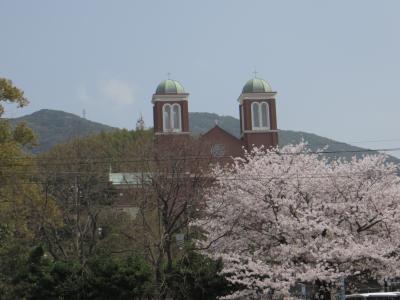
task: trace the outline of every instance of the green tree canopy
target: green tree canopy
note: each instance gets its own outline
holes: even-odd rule
[[[51,198],[44,198],[40,186],[32,179],[37,175],[35,161],[24,151],[24,147],[34,143],[34,134],[24,123],[18,124],[15,128],[11,127],[6,119],[0,118],[0,239],[0,290],[1,298],[7,299],[7,295],[13,288],[13,284],[10,280],[16,269],[20,268],[30,248],[36,241],[43,226],[41,219],[54,226],[59,223],[58,210]],[[0,117],[4,111],[3,102],[16,103],[20,108],[28,103],[21,90],[11,84],[10,80],[0,78]]]
[[[20,107],[26,106],[29,102],[28,101],[24,96],[24,92],[18,88],[13,85],[11,80],[4,78],[0,78],[0,102],[7,102],[14,103],[15,103]],[[0,118],[4,112],[4,107],[0,104]]]

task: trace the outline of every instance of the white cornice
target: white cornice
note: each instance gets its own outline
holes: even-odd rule
[[[169,132],[155,132],[155,135],[187,135],[191,133],[189,132],[175,132],[171,131]]]
[[[240,104],[243,104],[243,101],[246,100],[264,100],[275,99],[277,92],[269,92],[265,93],[242,93],[237,100]]]
[[[267,133],[276,132],[280,131],[278,129],[274,130],[270,130],[266,129],[268,130],[244,130],[243,134],[244,133]]]
[[[183,94],[162,94],[164,95],[158,94],[153,94],[152,99],[152,104],[154,104],[156,102],[161,101],[165,102],[176,101],[180,102],[181,101],[188,101],[188,98],[189,94],[187,93]]]

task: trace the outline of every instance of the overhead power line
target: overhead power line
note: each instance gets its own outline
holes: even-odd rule
[[[10,161],[10,163],[0,164],[0,167],[22,166],[36,166],[36,162],[42,166],[73,165],[71,164],[78,165],[103,164],[118,163],[134,163],[157,162],[183,161],[188,160],[211,160],[230,159],[234,157],[230,156],[224,156],[212,157],[209,155],[187,155],[180,157],[168,157],[157,159],[150,158],[138,159],[115,159],[112,157],[104,157],[84,158],[80,159],[68,157],[59,157],[55,159],[51,158],[20,157],[18,157],[3,159],[3,161]],[[328,150],[315,151],[287,152],[277,152],[278,155],[293,155],[316,154],[325,154],[366,153],[393,152],[400,151],[400,147],[395,147],[393,148],[370,149],[358,150],[346,150],[326,151]],[[35,164],[31,163],[19,164],[13,161],[22,161],[35,162]]]
[[[372,175],[367,172],[373,171],[377,171],[373,178],[394,175],[398,175],[398,172],[383,172],[379,170],[370,169],[365,172],[348,172],[343,174],[317,173],[312,173],[305,175],[292,174],[289,176],[284,175],[280,176],[239,176],[231,175],[233,176],[203,176],[199,175],[200,177],[225,181],[248,181],[279,180],[306,179],[339,178],[346,178],[353,177],[364,178]],[[37,184],[45,185],[52,184],[51,180],[46,181],[38,176],[33,175],[31,178],[25,178],[21,180],[16,179],[14,182],[3,182],[1,186],[11,185],[26,184],[39,185]],[[184,179],[192,179],[183,172],[179,174],[173,174],[176,176],[164,176],[163,179],[157,181],[176,181]],[[70,182],[58,182],[54,185],[74,186],[76,182],[72,181]],[[111,182],[107,180],[97,180],[95,184],[110,184]],[[144,186],[152,184],[144,183],[135,184],[123,183],[127,185],[142,185]],[[3,179],[15,179],[15,176],[2,176]],[[64,178],[57,176],[53,179],[69,179],[73,180],[75,177]],[[79,174],[75,172],[75,175],[88,175],[84,173]],[[86,182],[82,182],[84,185]]]

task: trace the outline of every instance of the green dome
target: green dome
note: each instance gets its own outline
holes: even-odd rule
[[[185,93],[185,91],[183,87],[179,82],[175,80],[168,79],[162,82],[158,85],[156,90],[156,94],[181,94]]]
[[[243,88],[242,93],[259,93],[272,92],[272,88],[271,87],[265,80],[258,78],[254,78],[249,80],[248,80],[244,87]]]

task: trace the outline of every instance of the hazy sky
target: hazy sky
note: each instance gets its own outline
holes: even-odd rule
[[[44,108],[57,109],[81,115],[86,110],[88,119],[119,127],[134,128],[138,116],[143,113],[147,125],[152,125],[152,112],[151,97],[158,83],[165,79],[170,71],[173,79],[179,80],[190,94],[189,111],[210,112],[238,117],[238,97],[244,84],[256,68],[260,77],[266,79],[278,93],[277,100],[279,128],[306,131],[353,144],[375,148],[400,146],[400,1],[335,0],[327,1],[316,0],[236,1],[232,0],[188,1],[117,0],[111,1],[40,1],[0,0],[0,77],[7,77],[24,90],[31,103],[28,108],[21,110],[9,108],[8,116],[15,117]]]

